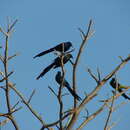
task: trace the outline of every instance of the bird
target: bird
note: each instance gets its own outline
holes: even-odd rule
[[[115,90],[116,88],[118,92],[121,93],[123,92],[123,89],[127,89],[128,87],[129,86],[124,86],[117,82],[118,81],[114,78],[112,78],[111,82],[110,80],[110,84]],[[121,95],[126,99],[130,100],[130,97],[129,97],[124,93]]]
[[[33,58],[40,57],[46,54],[54,51],[65,52],[69,50],[70,48],[71,46],[72,48],[72,43],[68,41],[69,42],[63,42],[51,48],[40,53],[33,57]]]
[[[36,79],[38,80],[40,78],[44,76],[47,72],[53,68],[55,69],[56,68],[62,66],[61,59],[62,58],[58,57],[54,59],[53,63],[52,63],[45,68]],[[69,58],[73,58],[73,57],[70,53],[67,53],[63,58],[63,64],[65,64],[71,59]]]
[[[81,97],[80,97],[71,89],[70,84],[66,81],[68,80],[64,79],[63,84],[63,86],[65,86],[71,94],[71,95],[77,99],[78,101],[82,100]],[[63,76],[62,78],[61,73],[62,72],[58,71],[55,77],[56,82],[60,85],[62,84]]]

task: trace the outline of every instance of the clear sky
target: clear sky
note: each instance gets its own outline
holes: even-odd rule
[[[77,27],[79,27],[86,31],[89,20],[93,19],[94,23],[93,28],[95,32],[94,36],[89,41],[83,52],[78,69],[78,93],[82,98],[85,96],[83,92],[89,93],[96,85],[95,80],[94,82],[85,69],[90,68],[96,73],[97,66],[102,73],[102,78],[113,70],[120,62],[119,56],[126,57],[130,52],[130,0],[79,0],[16,0],[0,0],[0,26],[5,27],[6,25],[7,17],[9,17],[13,20],[17,19],[19,20],[15,28],[16,30],[10,38],[10,56],[16,52],[20,53],[20,55],[10,62],[9,70],[16,70],[11,79],[16,85],[18,90],[22,92],[27,99],[35,88],[36,92],[31,102],[32,107],[41,115],[46,122],[51,122],[57,119],[58,105],[56,98],[51,93],[48,88],[48,85],[57,91],[57,85],[54,79],[57,70],[53,70],[49,72],[41,79],[39,81],[35,80],[36,76],[50,63],[51,63],[55,56],[53,54],[49,54],[40,58],[35,59],[31,58],[36,54],[57,44],[64,41],[71,41],[75,48],[75,52],[73,52],[74,58],[81,42],[81,38]],[[128,116],[130,112],[130,104],[127,103],[114,112],[110,123],[117,122],[117,125],[112,129],[115,130],[130,129],[130,116]],[[22,103],[23,109],[16,113],[16,119],[22,130],[36,130],[41,128],[41,124],[37,121]],[[101,90],[96,98],[86,106],[90,114],[92,113],[101,106],[100,99],[105,99],[111,95],[111,89],[108,82]],[[108,111],[105,111],[87,125],[84,129],[95,130],[102,130],[104,126]],[[117,77],[122,84],[130,85],[130,63],[128,63],[122,70],[117,73]],[[71,66],[69,63],[65,66],[67,70],[66,77],[70,83],[71,81]],[[69,96],[64,97],[66,105],[66,110],[71,106],[72,98]],[[9,123],[0,129],[4,130],[13,130],[13,126]],[[19,100],[13,92],[12,104]],[[119,104],[125,100],[121,96],[115,104]],[[3,37],[0,33],[0,44],[3,44]],[[85,111],[81,113],[80,123],[84,119],[81,115],[85,115]],[[0,112],[5,111],[3,106]],[[2,99],[2,93],[0,96]]]

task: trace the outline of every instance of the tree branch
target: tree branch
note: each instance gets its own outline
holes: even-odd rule
[[[92,20],[89,21],[88,29],[86,34],[83,33],[83,30],[82,32],[80,28],[80,33],[81,31],[84,37],[83,41],[82,42],[79,50],[74,64],[73,67],[73,89],[76,94],[76,80],[77,82],[76,77],[76,72],[77,66],[79,62],[81,54],[85,45],[86,43],[87,45],[87,40],[89,39],[92,34],[91,32],[90,34],[92,24]],[[71,130],[76,120],[77,116],[76,115],[78,114],[74,113],[70,122],[67,128],[67,130]],[[77,101],[74,97],[74,109],[75,109],[77,105]]]

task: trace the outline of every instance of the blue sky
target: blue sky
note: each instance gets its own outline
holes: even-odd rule
[[[36,93],[33,98],[31,104],[34,109],[49,123],[57,119],[58,105],[56,98],[49,92],[48,85],[50,85],[53,89],[57,90],[57,85],[54,80],[55,75],[57,70],[53,70],[49,72],[39,81],[35,80],[36,77],[40,72],[44,68],[53,60],[55,56],[51,54],[45,56],[34,60],[32,57],[39,52],[49,48],[63,41],[72,41],[76,51],[72,53],[75,57],[81,42],[81,38],[77,27],[79,27],[86,31],[89,20],[93,19],[94,23],[93,28],[95,32],[94,36],[88,41],[88,44],[85,48],[81,58],[77,73],[78,75],[78,92],[83,99],[84,95],[84,92],[89,93],[94,88],[96,84],[86,71],[87,68],[91,68],[96,74],[96,68],[99,67],[103,77],[114,69],[120,62],[119,56],[126,57],[130,52],[129,50],[130,46],[130,16],[129,14],[130,10],[129,6],[130,4],[129,0],[83,0],[79,1],[71,0],[57,0],[53,1],[49,0],[12,0],[0,0],[0,26],[5,27],[8,16],[12,20],[17,19],[19,20],[15,28],[16,30],[10,38],[10,56],[16,52],[20,53],[20,55],[10,62],[10,72],[13,68],[15,72],[11,79],[17,85],[17,89],[23,93],[28,98],[33,89],[36,89]],[[41,127],[40,123],[34,118],[23,104],[23,109],[16,113],[16,119],[20,126],[21,130],[29,129],[36,130]],[[111,123],[118,121],[120,122],[112,129],[116,130],[129,129],[129,123],[130,117],[128,116],[130,104],[128,103],[113,113]],[[90,114],[96,110],[101,104],[98,99],[108,98],[111,94],[111,88],[109,88],[109,83],[107,83],[101,90],[96,98],[85,107],[88,108]],[[92,130],[103,129],[106,117],[108,111],[105,111],[88,124],[84,129],[90,129]],[[130,83],[129,77],[130,73],[130,62],[117,74],[118,79],[124,84],[129,85]],[[66,105],[66,109],[72,106],[72,98],[68,96],[64,98]],[[66,77],[71,83],[71,75],[70,75],[71,70],[69,62],[66,66],[67,74],[66,72]],[[2,127],[2,130],[13,130],[12,126],[9,122],[6,126]],[[12,95],[12,104],[14,104],[18,99],[13,92]],[[116,102],[117,105],[125,100],[121,97]],[[3,41],[3,36],[0,34],[0,42]],[[81,114],[80,123],[83,119]],[[1,93],[0,97],[2,97]],[[83,116],[84,112],[82,112]]]

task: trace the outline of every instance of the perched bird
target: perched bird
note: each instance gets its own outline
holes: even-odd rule
[[[71,94],[71,95],[77,99],[78,100],[82,100],[71,88],[69,83],[64,79],[63,84],[68,90]],[[58,71],[55,77],[55,79],[59,85],[61,85],[63,78],[61,75],[61,73],[62,72]]]
[[[72,48],[72,43],[70,42],[65,42],[61,43],[54,47],[40,53],[33,57],[34,58],[39,57],[51,52],[56,51],[63,52],[61,51],[65,52],[69,50],[70,48],[71,46]]]
[[[114,78],[112,78],[111,82],[110,80],[110,84],[115,90],[117,87],[117,91],[120,93],[123,92],[123,89],[127,89],[128,87],[129,86],[124,86],[117,82],[118,81]],[[130,100],[130,97],[129,97],[124,93],[121,95],[126,99]]]
[[[40,77],[44,76],[47,72],[53,68],[55,69],[56,68],[61,66],[62,65],[61,60],[61,58],[60,57],[56,57],[58,58],[54,59],[53,63],[46,67],[40,74],[36,79],[38,80]],[[65,64],[71,59],[69,58],[73,58],[73,57],[70,53],[67,53],[63,58],[63,64]]]

